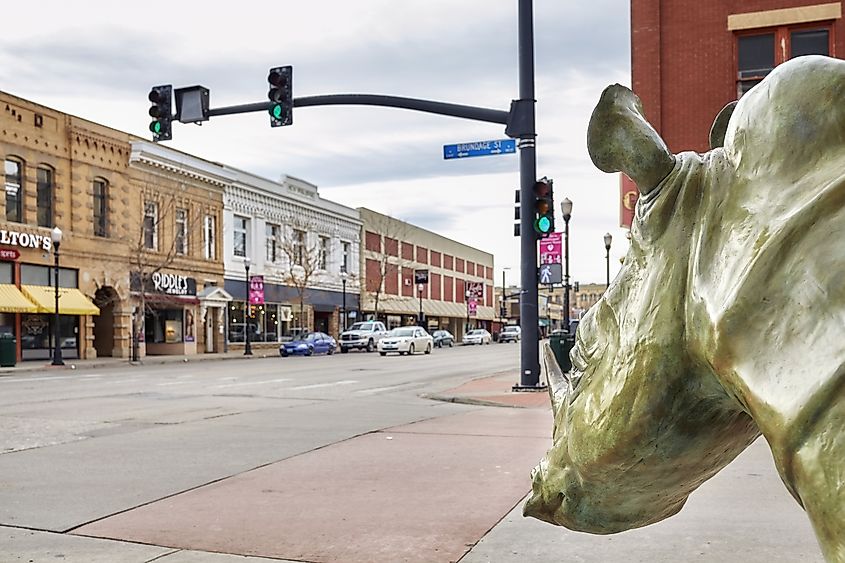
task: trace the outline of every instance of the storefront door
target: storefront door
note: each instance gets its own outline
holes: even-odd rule
[[[206,312],[205,327],[205,352],[210,353],[214,352],[214,342],[215,338],[214,327],[214,321],[218,313],[219,308],[208,308]]]

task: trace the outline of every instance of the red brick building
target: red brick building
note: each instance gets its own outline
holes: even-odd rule
[[[779,64],[798,55],[823,54],[841,58],[845,52],[845,23],[842,19],[842,2],[817,3],[811,0],[747,0],[740,2],[725,0],[631,0],[631,57],[633,90],[642,100],[646,116],[674,152],[689,150],[701,152],[708,150],[708,134],[714,118],[722,107],[743,94]],[[633,208],[637,188],[623,176],[621,213],[623,226],[630,225],[624,218]]]

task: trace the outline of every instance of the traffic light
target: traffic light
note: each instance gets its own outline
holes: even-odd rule
[[[153,135],[153,142],[172,140],[172,129],[171,125],[172,115],[171,107],[172,93],[172,85],[162,85],[153,87],[149,93],[148,98],[152,105],[149,110],[149,114],[153,119],[149,127]]]
[[[547,236],[554,231],[553,181],[544,177],[535,183],[533,190],[535,200],[534,205],[535,214],[534,227],[535,232],[542,238]]]
[[[270,102],[269,111],[271,119],[271,127],[287,126],[292,124],[292,110],[293,106],[292,87],[292,66],[283,66],[270,69],[268,77],[269,88],[268,95]]]

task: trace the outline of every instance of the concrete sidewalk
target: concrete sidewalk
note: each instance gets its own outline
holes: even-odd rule
[[[187,363],[236,359],[250,359],[275,358],[280,356],[275,348],[259,349],[253,348],[253,356],[245,356],[242,349],[223,353],[211,353],[191,355],[147,356],[137,362],[133,362],[126,358],[114,358],[108,357],[92,359],[64,359],[65,366],[52,366],[49,360],[44,360],[20,362],[12,367],[0,367],[0,376],[39,371],[46,372],[67,370],[118,367],[144,366],[177,363]]]
[[[547,390],[513,392],[512,387],[519,382],[518,376],[512,372],[504,372],[474,379],[454,388],[437,393],[427,394],[423,397],[434,400],[475,405],[505,407],[528,408],[550,408],[550,398]]]

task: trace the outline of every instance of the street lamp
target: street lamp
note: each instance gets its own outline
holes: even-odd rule
[[[346,297],[346,286],[348,275],[348,273],[345,266],[342,266],[341,269],[340,276],[342,283],[342,311],[343,315],[342,326],[342,330],[346,332],[347,324]]]
[[[251,263],[251,259],[247,256],[244,260],[245,273],[246,277],[245,283],[246,289],[246,305],[245,328],[245,344],[244,355],[249,356],[253,355],[251,349],[249,329],[249,319],[251,316],[250,286],[249,272]]]
[[[424,326],[423,309],[423,300],[422,302],[423,296],[424,284],[419,283],[417,287],[418,287],[419,302],[419,318],[418,323],[420,327]]]
[[[465,333],[469,331],[470,319],[470,298],[472,294],[468,288],[465,292],[465,296],[467,316],[466,323]]]
[[[609,287],[610,280],[609,267],[609,251],[611,247],[612,237],[611,233],[607,233],[603,236],[606,250],[606,286]]]
[[[62,354],[60,342],[59,317],[59,249],[63,234],[60,228],[54,227],[51,233],[51,239],[54,253],[55,263],[54,277],[55,297],[54,328],[54,350],[52,364],[58,366],[65,365],[62,358]]]
[[[506,290],[506,286],[505,271],[512,269],[509,267],[503,267],[502,276],[502,292],[500,310],[500,314],[503,327],[506,322],[506,302],[505,298]]]
[[[561,204],[561,209],[565,224],[564,237],[564,260],[565,264],[564,279],[564,329],[568,334],[570,321],[570,308],[569,293],[570,289],[569,282],[569,223],[571,216],[573,205],[572,201],[565,197]]]

